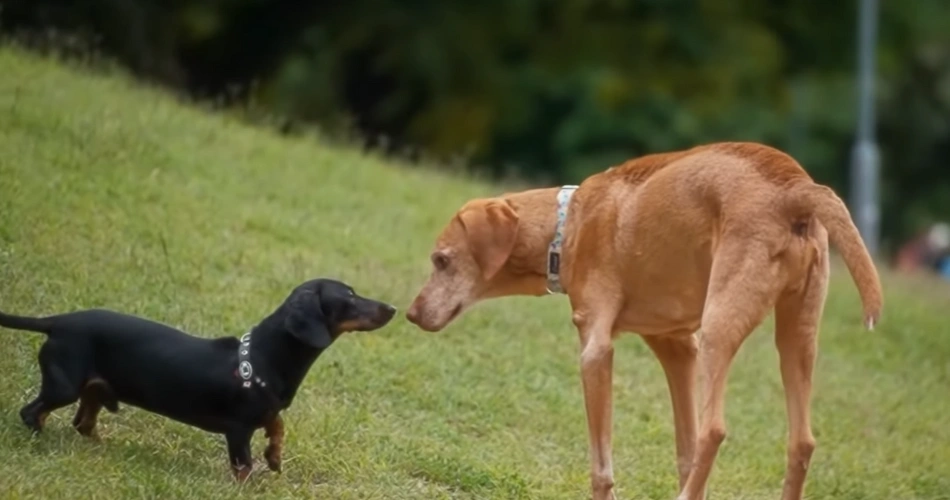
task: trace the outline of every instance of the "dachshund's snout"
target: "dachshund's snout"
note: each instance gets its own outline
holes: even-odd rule
[[[379,310],[379,318],[383,324],[387,323],[394,317],[397,310],[395,306],[388,304],[381,304]]]

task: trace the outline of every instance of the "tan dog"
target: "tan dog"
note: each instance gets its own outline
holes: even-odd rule
[[[611,436],[613,339],[619,332],[636,332],[646,341],[664,368],[672,399],[681,500],[701,500],[719,448],[726,435],[724,399],[728,369],[741,343],[774,307],[775,335],[786,398],[789,430],[783,500],[800,499],[815,441],[810,424],[810,399],[818,333],[829,277],[828,239],[841,252],[861,295],[866,327],[873,328],[883,304],[879,277],[844,204],[829,188],[815,184],[795,160],[780,151],[755,143],[716,143],[684,151],[644,156],[587,178],[566,204],[559,188],[539,189],[467,202],[439,235],[431,260],[435,269],[406,314],[409,320],[428,331],[440,331],[462,311],[483,298],[513,295],[544,295],[559,279],[570,302],[582,345],[581,366],[590,442],[592,492],[595,500],[613,498]],[[564,234],[560,260],[547,254],[556,234]],[[702,388],[698,430],[694,387],[698,373]],[[565,223],[559,226],[558,208],[566,209]]]

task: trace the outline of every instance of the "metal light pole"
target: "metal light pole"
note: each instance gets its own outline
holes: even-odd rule
[[[878,0],[860,0],[858,16],[859,29],[858,46],[858,117],[855,143],[852,152],[851,179],[851,209],[858,228],[871,255],[877,256],[879,240],[880,213],[878,193],[880,162],[880,154],[875,135],[874,78],[876,37],[878,14]]]

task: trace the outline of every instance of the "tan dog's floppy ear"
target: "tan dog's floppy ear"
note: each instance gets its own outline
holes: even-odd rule
[[[505,200],[489,200],[480,206],[467,208],[459,213],[459,218],[466,232],[467,238],[474,258],[482,271],[485,280],[491,279],[503,266],[508,259],[513,249],[517,235],[519,218],[517,214]]]

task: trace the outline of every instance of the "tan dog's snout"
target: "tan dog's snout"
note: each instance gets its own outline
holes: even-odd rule
[[[414,324],[418,326],[419,324],[420,312],[420,308],[418,304],[418,299],[416,299],[408,309],[406,315],[407,320]]]
[[[436,332],[441,330],[453,319],[458,315],[462,308],[461,303],[454,307],[445,319],[440,308],[436,307],[424,298],[424,294],[420,293],[406,312],[406,316],[407,320],[424,330],[430,332]]]

